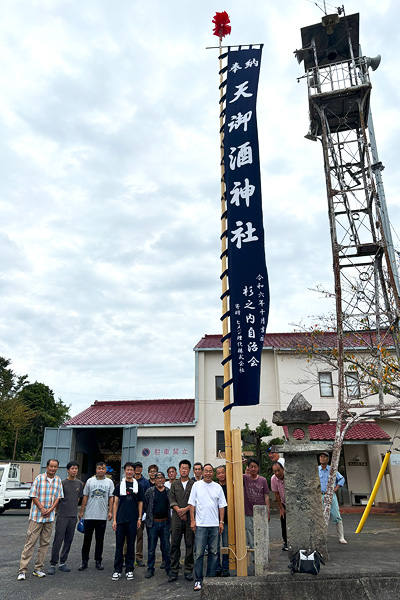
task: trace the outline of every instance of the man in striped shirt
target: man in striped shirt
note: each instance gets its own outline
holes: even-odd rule
[[[29,519],[29,525],[24,548],[21,555],[18,580],[25,580],[29,563],[32,557],[37,539],[40,538],[38,552],[33,574],[40,578],[46,575],[43,569],[44,562],[50,540],[53,524],[55,517],[55,509],[60,499],[64,497],[61,478],[55,475],[59,465],[58,460],[54,459],[48,459],[46,467],[46,472],[39,475],[35,478],[29,495],[32,500],[31,509]]]

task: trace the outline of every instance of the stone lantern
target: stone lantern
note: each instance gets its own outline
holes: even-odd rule
[[[310,441],[309,424],[319,424],[329,421],[329,414],[325,411],[311,411],[312,407],[299,392],[294,397],[285,411],[274,411],[272,420],[275,424],[288,427],[288,439],[283,446],[275,446],[275,451],[284,453],[285,461],[285,474],[284,481],[285,485],[286,517],[289,553],[290,559],[300,549],[311,551],[318,550],[324,559],[328,559],[328,555],[326,543],[326,527],[324,519],[317,457],[321,452],[332,450],[333,444],[326,443],[322,444]]]

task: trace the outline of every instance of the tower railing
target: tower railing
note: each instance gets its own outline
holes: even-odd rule
[[[367,57],[360,57],[353,60],[347,60],[331,63],[325,66],[315,66],[307,70],[308,91],[310,97],[320,94],[330,94],[347,90],[361,86],[371,86],[368,70]]]

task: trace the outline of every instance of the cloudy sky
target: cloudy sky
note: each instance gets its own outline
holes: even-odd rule
[[[293,323],[330,309],[310,288],[319,283],[332,287],[330,244],[321,145],[303,139],[308,129],[307,89],[293,51],[300,46],[300,28],[319,21],[323,13],[311,0],[278,2],[227,0],[222,5],[209,0],[113,0],[2,0],[0,7],[0,315],[0,355],[12,359],[14,370],[50,386],[77,413],[95,400],[194,397],[194,346],[205,333],[220,333],[220,231],[218,65],[216,50],[205,50],[219,42],[212,34],[212,18],[216,11],[228,11],[232,24],[231,44],[264,43],[258,102],[258,112],[266,249],[271,291],[269,332],[290,331]],[[381,66],[373,75],[372,107],[380,157],[385,165],[384,182],[392,225],[400,232],[400,199],[398,191],[398,151],[400,131],[399,6],[396,0],[348,0],[346,13],[361,12],[361,43],[365,55],[383,54]]]

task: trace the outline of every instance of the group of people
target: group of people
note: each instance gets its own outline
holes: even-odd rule
[[[143,466],[141,462],[127,462],[124,466],[124,476],[116,486],[107,476],[107,466],[102,460],[96,464],[96,473],[84,485],[77,477],[79,466],[75,460],[67,464],[67,478],[62,481],[57,475],[58,461],[51,458],[47,463],[46,472],[36,477],[30,492],[32,501],[26,542],[21,555],[18,580],[24,580],[38,539],[39,545],[33,575],[41,578],[46,576],[44,565],[57,509],[55,533],[47,575],[55,575],[56,569],[68,573],[67,560],[76,529],[78,505],[82,497],[79,517],[84,523],[84,534],[79,571],[88,569],[93,533],[95,537],[94,561],[96,570],[103,570],[103,548],[107,521],[112,521],[116,545],[112,580],[117,581],[121,578],[124,566],[127,581],[134,579],[134,567],[145,567],[143,552],[144,528],[147,532],[148,545],[146,578],[154,577],[155,570],[155,554],[159,538],[163,568],[170,582],[177,580],[179,575],[182,537],[185,545],[184,578],[188,581],[195,581],[194,590],[202,590],[204,557],[208,554],[206,577],[229,576],[229,559],[227,553],[220,559],[220,547],[228,547],[228,528],[226,475],[225,466],[217,466],[215,483],[213,465],[196,462],[193,466],[194,477],[190,478],[191,462],[185,458],[179,462],[179,479],[176,467],[170,466],[167,471],[168,480],[155,464],[148,467],[149,480],[143,477]],[[267,505],[268,521],[270,516],[269,488],[266,479],[259,474],[259,465],[256,459],[250,457],[243,477],[246,541],[248,548],[254,548],[253,510],[255,505]],[[270,450],[273,474],[271,484],[279,507],[283,541],[283,550],[287,550],[286,513],[284,482],[284,459]],[[326,491],[329,469],[327,452],[320,455],[320,473],[322,497]],[[341,543],[346,543],[335,494],[332,511]],[[344,484],[344,478],[338,473],[336,489]]]

